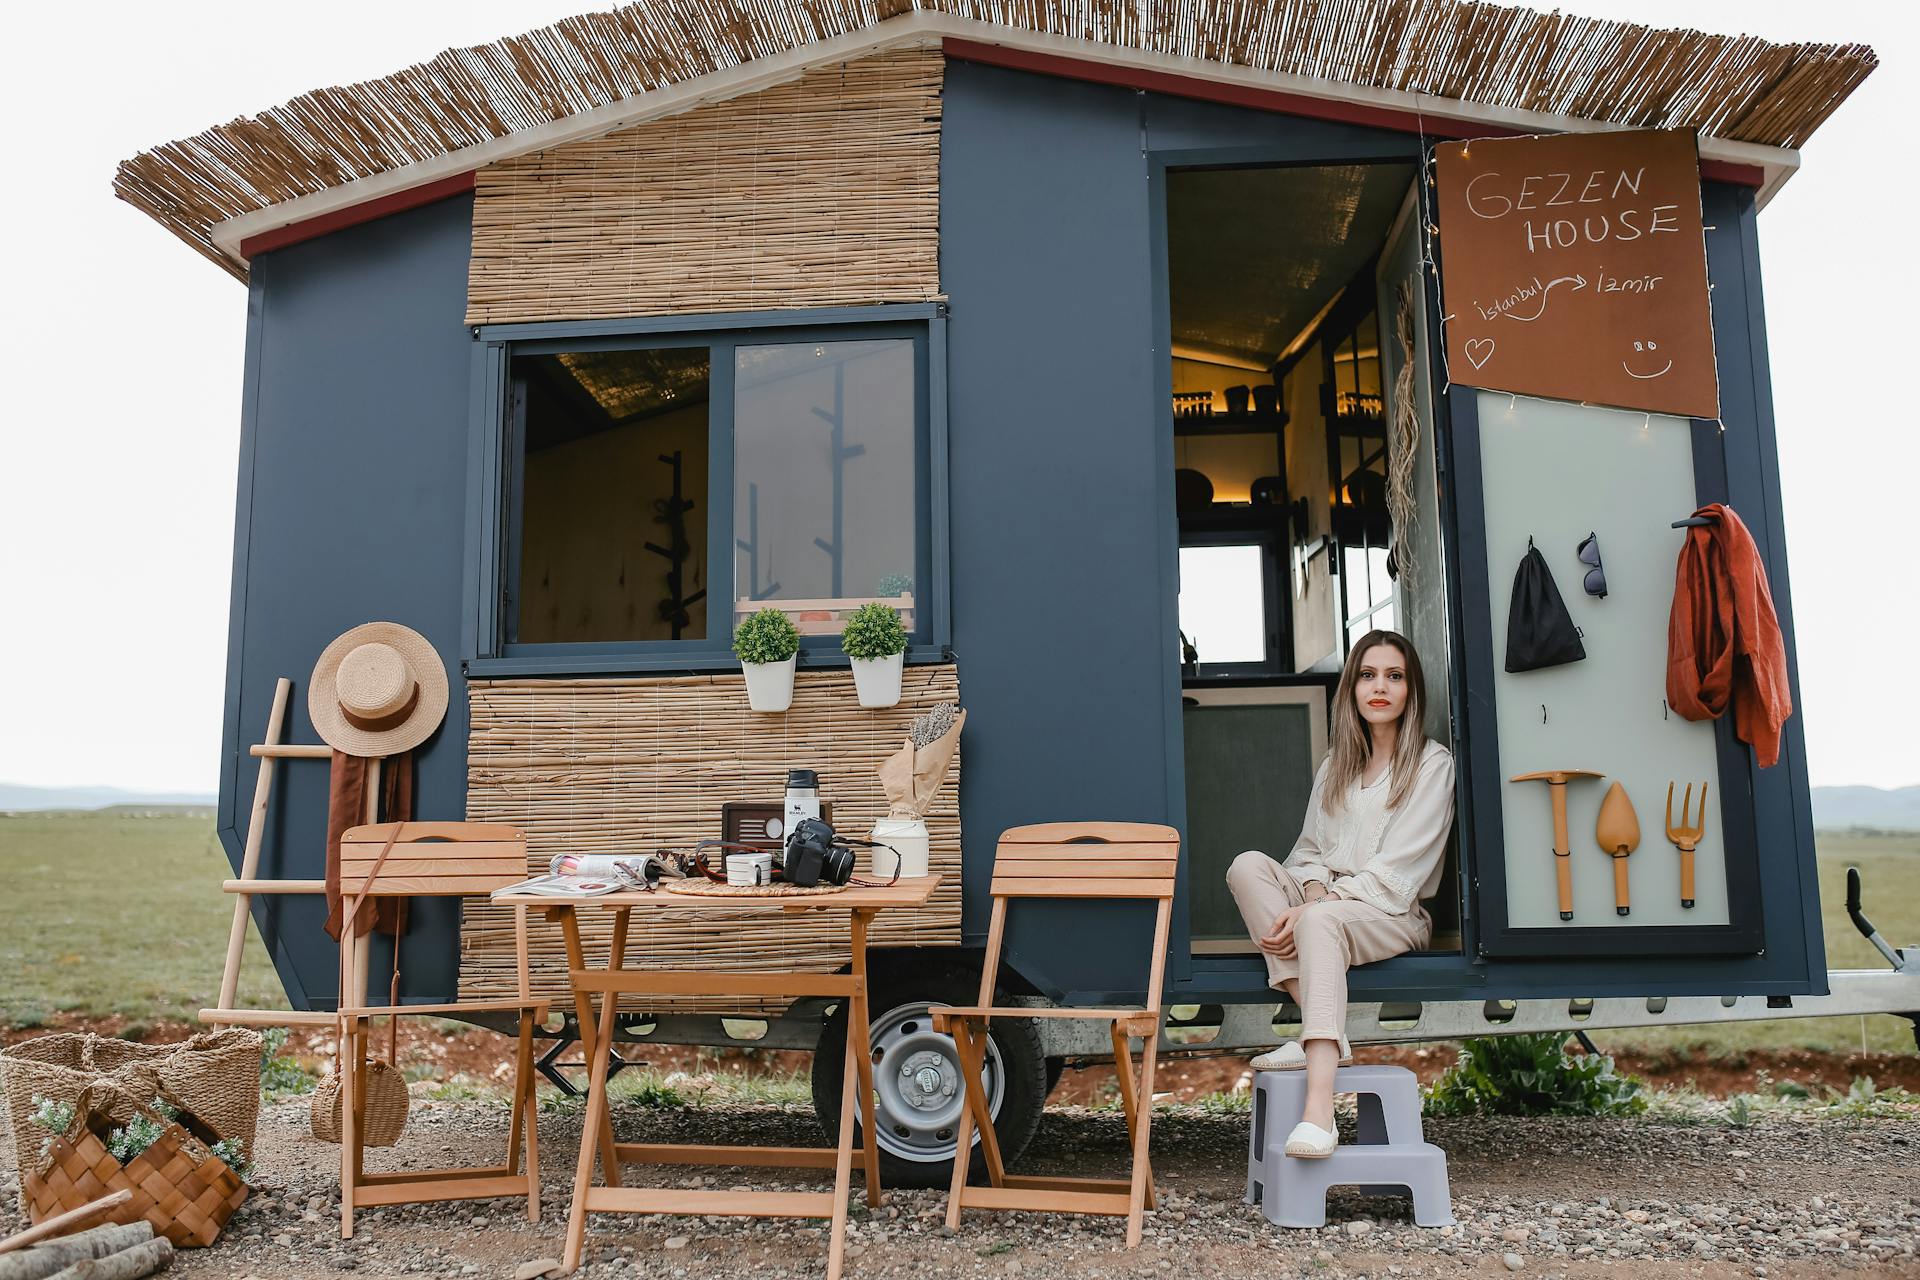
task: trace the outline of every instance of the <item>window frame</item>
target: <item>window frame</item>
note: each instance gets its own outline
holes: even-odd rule
[[[739,668],[731,651],[734,590],[734,372],[732,355],[711,358],[707,512],[709,536],[709,635],[701,639],[507,644],[503,593],[515,554],[508,459],[511,363],[516,354],[702,346],[730,353],[737,346],[904,338],[913,341],[918,395],[915,430],[925,460],[916,473],[926,545],[925,590],[915,589],[916,610],[924,611],[926,632],[906,652],[909,664],[950,660],[952,635],[946,384],[946,309],[943,302],[492,325],[471,327],[467,545],[462,632],[462,666],[470,677],[501,677],[550,674],[726,671]],[[834,636],[804,638],[800,665],[815,668],[847,665]]]

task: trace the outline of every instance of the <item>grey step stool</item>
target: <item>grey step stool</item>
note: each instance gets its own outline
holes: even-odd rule
[[[1326,1159],[1289,1158],[1285,1153],[1286,1138],[1304,1114],[1305,1070],[1266,1071],[1255,1074],[1246,1202],[1260,1206],[1265,1217],[1278,1227],[1319,1228],[1326,1222],[1326,1194],[1332,1186],[1355,1185],[1366,1195],[1411,1195],[1415,1223],[1426,1228],[1453,1224],[1444,1151],[1424,1141],[1421,1124],[1421,1099],[1417,1079],[1410,1070],[1393,1066],[1351,1066],[1336,1068],[1335,1092],[1358,1094],[1358,1143],[1341,1145]]]

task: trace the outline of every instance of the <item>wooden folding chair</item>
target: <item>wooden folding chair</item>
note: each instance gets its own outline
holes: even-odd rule
[[[1149,1159],[1149,1128],[1164,971],[1179,849],[1179,833],[1167,826],[1132,823],[1053,823],[1012,828],[1000,837],[991,885],[993,904],[978,1007],[934,1007],[933,1025],[954,1037],[966,1098],[956,1129],[956,1157],[947,1210],[947,1226],[957,1228],[963,1208],[1101,1214],[1127,1217],[1127,1248],[1135,1247],[1141,1239],[1144,1209],[1155,1202]],[[1066,1018],[1109,1022],[1118,1083],[1132,1148],[1130,1179],[1016,1176],[1005,1173],[983,1083],[983,1054],[989,1020],[996,1016]],[[1144,1009],[993,1007],[1008,905],[1013,898],[1156,901],[1156,915]],[[968,1187],[971,1135],[977,1129],[990,1186]],[[1139,1077],[1135,1080],[1128,1038],[1143,1040]]]
[[[530,1221],[539,1222],[539,1169],[533,1045],[533,1030],[546,1019],[549,1002],[530,998],[523,973],[519,998],[394,1006],[365,1004],[367,935],[354,936],[351,925],[369,899],[483,895],[526,878],[527,852],[524,834],[509,826],[456,822],[391,822],[351,828],[342,836],[340,890],[347,902],[342,939],[342,1006],[339,1010],[341,1109],[341,1234],[351,1239],[356,1207],[525,1195]],[[506,1158],[501,1165],[385,1173],[365,1172],[362,1113],[367,1067],[367,1044],[375,1017],[404,1014],[455,1017],[483,1013],[517,1014],[517,1050]],[[524,1172],[519,1163],[523,1123],[526,1161]]]

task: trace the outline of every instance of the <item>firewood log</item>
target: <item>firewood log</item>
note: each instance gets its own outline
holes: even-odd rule
[[[54,1274],[49,1280],[138,1280],[169,1265],[174,1256],[173,1246],[165,1237],[157,1237],[112,1254],[79,1262]]]
[[[132,1224],[102,1226],[62,1239],[46,1242],[23,1251],[0,1255],[0,1280],[42,1280],[76,1264],[116,1253],[148,1242],[154,1237],[151,1224],[143,1220]]]

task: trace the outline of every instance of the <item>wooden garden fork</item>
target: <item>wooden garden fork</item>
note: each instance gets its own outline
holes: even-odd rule
[[[1694,853],[1698,843],[1704,837],[1708,784],[1703,781],[1701,804],[1692,826],[1686,825],[1691,808],[1692,785],[1688,784],[1684,794],[1680,827],[1674,824],[1672,812],[1672,795],[1674,784],[1670,782],[1667,794],[1666,811],[1666,836],[1680,852],[1681,864],[1681,904],[1683,908],[1693,908],[1695,901]]]

